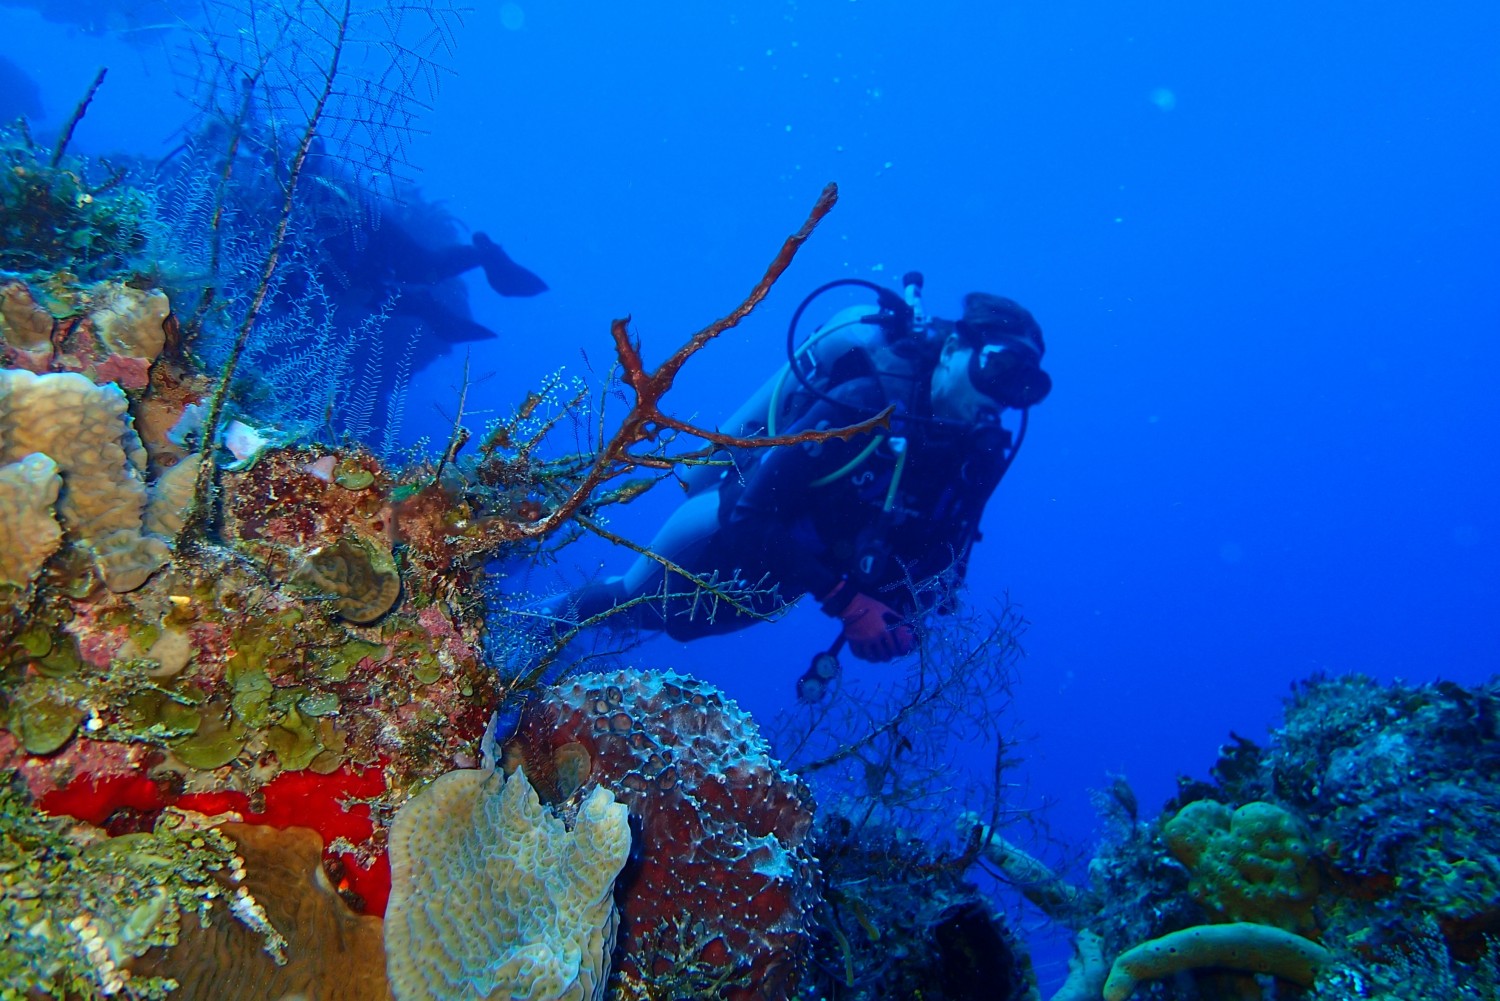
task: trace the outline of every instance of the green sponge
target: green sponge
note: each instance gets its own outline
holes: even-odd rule
[[[1250,921],[1300,933],[1314,930],[1311,908],[1318,891],[1317,871],[1312,862],[1312,845],[1299,819],[1282,808],[1266,802],[1251,802],[1233,811],[1223,804],[1208,800],[1191,803],[1165,824],[1162,832],[1171,853],[1191,871],[1190,889],[1198,901],[1222,921]]]

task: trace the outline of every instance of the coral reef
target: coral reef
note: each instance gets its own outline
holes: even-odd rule
[[[85,158],[54,156],[47,159],[24,132],[0,128],[0,270],[19,271],[45,270],[65,260],[82,278],[105,275],[128,269],[146,245],[150,218],[150,200],[140,188],[120,185],[125,173]],[[90,177],[107,172],[107,176],[95,182]]]
[[[611,790],[640,826],[640,858],[620,877],[620,956],[614,977],[620,997],[745,999],[790,996],[801,976],[817,894],[811,844],[812,814],[808,789],[771,759],[755,724],[715,688],[671,673],[646,671],[583,675],[526,704],[505,747],[506,768],[524,767],[549,802],[560,803],[598,785]]]
[[[1126,821],[1089,867],[1096,911],[1080,920],[1104,937],[1107,952],[1120,956],[1108,997],[1130,997],[1135,980],[1190,970],[1196,994],[1170,980],[1154,983],[1154,998],[1240,998],[1246,985],[1227,968],[1261,970],[1306,987],[1316,981],[1317,997],[1413,998],[1430,996],[1483,997],[1494,982],[1500,924],[1500,682],[1469,689],[1450,683],[1384,685],[1355,675],[1314,679],[1299,686],[1287,707],[1285,721],[1264,749],[1239,738],[1222,749],[1212,783],[1186,781],[1165,816],[1153,824]],[[1204,945],[1226,935],[1233,955]],[[1413,984],[1448,985],[1430,995]]]
[[[169,434],[201,399],[207,385],[162,352],[171,323],[164,296],[105,281],[87,287],[34,276],[5,286],[7,358],[46,369],[0,368],[0,536],[13,539],[4,566],[9,604],[0,607],[7,643],[0,653],[5,732],[0,732],[0,763],[18,772],[45,807],[104,823],[147,828],[165,806],[238,811],[249,819],[274,817],[285,778],[295,775],[333,863],[345,867],[350,900],[378,908],[387,892],[383,848],[366,804],[347,801],[355,765],[377,777],[359,795],[380,800],[386,813],[417,783],[471,757],[500,684],[479,658],[480,616],[437,599],[454,593],[465,565],[428,560],[402,563],[414,549],[387,529],[398,479],[360,449],[275,449],[220,480],[223,519],[217,536],[174,558],[170,543],[184,528],[200,465]],[[37,289],[66,307],[40,317]],[[412,594],[402,591],[402,566],[411,566]],[[449,581],[431,586],[440,566]]]
[[[392,824],[390,846],[394,885],[386,920],[387,961],[393,992],[398,1001],[463,1001],[499,997],[592,1001],[602,998],[617,925],[612,890],[630,851],[631,833],[626,810],[607,789],[596,786],[577,808],[572,830],[546,812],[522,769],[505,778],[489,763],[483,768],[448,772],[402,807]]]
[[[458,455],[471,433],[458,422],[444,455],[402,463],[351,438],[363,403],[344,388],[311,394],[285,427],[256,412],[241,363],[292,344],[347,360],[349,346],[279,328],[301,314],[260,312],[265,302],[318,294],[278,259],[315,253],[317,220],[297,220],[296,178],[315,143],[351,20],[317,7],[332,30],[299,54],[328,72],[286,77],[293,88],[316,80],[290,150],[257,148],[275,172],[279,218],[221,212],[243,170],[178,179],[203,227],[171,234],[146,192],[63,153],[83,102],[48,164],[27,137],[0,137],[0,469],[0,911],[0,993],[90,999],[114,996],[387,998],[473,996],[776,999],[801,990],[820,908],[809,789],[771,758],[754,724],[718,691],[686,678],[650,672],[588,676],[544,690],[539,681],[566,636],[527,674],[507,677],[487,663],[481,580],[486,561],[535,558],[559,531],[607,533],[593,517],[704,452],[671,452],[686,435],[723,447],[761,447],[852,434],[865,425],[753,442],[699,429],[660,409],[685,361],[760,303],[837,196],[831,185],[746,299],[648,372],[624,319],[611,328],[630,405],[609,437],[561,459],[542,459],[539,444],[569,406],[533,422],[539,396],[487,431],[477,457]],[[890,976],[959,998],[976,982],[1029,977],[994,910],[956,879],[925,879],[920,932]],[[506,748],[508,780],[477,764],[494,707],[524,707]],[[214,140],[253,144],[252,93],[228,52],[218,64],[242,110]],[[915,892],[921,865],[900,865],[869,891],[893,922],[902,887]],[[165,233],[197,248],[186,274],[150,238]],[[863,910],[847,891],[840,901],[838,939]],[[286,357],[285,373],[318,361]],[[876,963],[873,937],[859,948]]]

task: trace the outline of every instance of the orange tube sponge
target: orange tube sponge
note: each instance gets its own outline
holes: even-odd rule
[[[1324,947],[1301,936],[1271,926],[1245,922],[1188,927],[1138,945],[1122,954],[1115,961],[1103,990],[1104,1001],[1126,1001],[1141,980],[1157,979],[1186,970],[1207,967],[1220,967],[1272,975],[1305,986],[1311,986],[1319,970],[1331,962],[1332,956]]]

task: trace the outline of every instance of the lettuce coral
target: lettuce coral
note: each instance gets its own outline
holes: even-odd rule
[[[627,810],[606,790],[598,787],[582,802],[573,831],[549,814],[521,770],[508,779],[491,768],[452,771],[440,777],[398,811],[389,833],[392,891],[386,914],[387,971],[396,1001],[466,1001],[496,997],[560,1001],[602,998],[616,926],[612,889],[629,853],[631,837]]]

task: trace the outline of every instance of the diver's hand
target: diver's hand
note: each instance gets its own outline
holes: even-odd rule
[[[912,652],[916,646],[916,631],[899,614],[882,602],[862,593],[855,593],[839,616],[844,625],[843,634],[855,656],[867,661],[884,662]]]

